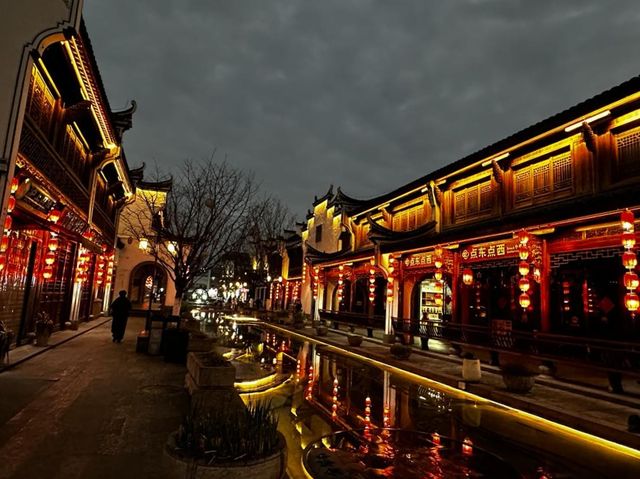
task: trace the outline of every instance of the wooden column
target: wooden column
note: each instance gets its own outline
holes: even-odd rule
[[[548,243],[546,239],[542,239],[542,262],[540,274],[540,300],[541,322],[540,327],[542,332],[549,332],[551,327],[550,322],[550,275],[551,271],[550,264],[550,259],[548,251]]]
[[[452,301],[451,305],[452,311],[452,322],[458,322],[458,299],[460,283],[460,259],[458,253],[453,253],[453,261],[452,276],[451,287]]]

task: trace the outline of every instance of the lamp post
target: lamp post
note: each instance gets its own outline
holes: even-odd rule
[[[157,246],[159,245],[160,241],[160,232],[158,231],[156,238],[156,249],[153,250],[154,262],[153,270],[152,275],[152,283],[150,289],[149,296],[149,300],[145,322],[145,330],[150,332],[151,328],[151,314],[152,306],[154,295],[154,291],[156,287],[157,266],[158,260]],[[139,247],[142,251],[146,251],[149,247],[149,243],[147,239],[141,238],[139,242]]]

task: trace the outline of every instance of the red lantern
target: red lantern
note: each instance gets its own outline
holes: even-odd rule
[[[11,230],[12,226],[12,218],[10,215],[5,216],[4,229],[7,231]]]
[[[519,272],[522,276],[526,276],[529,274],[530,268],[529,264],[525,261],[521,261],[518,268]]]
[[[16,204],[16,200],[14,196],[10,196],[8,200],[7,208],[7,212],[10,213],[14,210]]]
[[[19,178],[14,176],[11,181],[10,193],[13,194],[16,192],[19,186]]]
[[[443,276],[442,271],[439,269],[437,269],[434,273],[434,279],[438,280],[436,281],[441,281]]]
[[[640,285],[640,281],[637,274],[633,272],[627,272],[624,276],[624,284],[627,289],[633,290],[637,289]]]
[[[473,444],[471,440],[467,437],[468,438],[465,438],[462,444],[462,451],[463,455],[469,456],[473,454]]]
[[[527,309],[530,305],[531,301],[529,295],[525,293],[522,293],[519,297],[519,303],[522,308]]]
[[[90,260],[90,256],[89,253],[88,253],[84,252],[86,253],[81,253],[79,257],[79,261],[82,262],[87,262]]]
[[[0,253],[3,253],[7,251],[9,243],[9,237],[4,235],[0,241]]]
[[[620,218],[622,227],[624,231],[629,232],[634,232],[634,225],[635,219],[634,214],[630,210],[626,209],[621,214]]]
[[[54,223],[54,224],[58,222],[61,216],[61,211],[55,207],[49,211],[47,219],[52,223]]]
[[[623,232],[622,235],[621,240],[622,238],[622,244],[625,249],[631,249],[635,247],[636,241],[635,234],[632,232]]]
[[[528,259],[529,255],[529,251],[528,247],[524,244],[521,244],[518,248],[519,259],[523,261]]]
[[[1,272],[5,269],[6,265],[6,258],[3,254],[1,257],[0,255],[0,272]]]
[[[46,265],[50,266],[54,264],[56,259],[56,257],[54,253],[52,252],[47,252],[44,260]]]
[[[631,251],[626,251],[625,253],[624,251],[622,258],[622,262],[625,268],[630,270],[635,268],[637,265],[637,258],[635,253]]]
[[[463,270],[462,276],[462,280],[464,284],[468,286],[472,284],[473,282],[473,272],[471,269],[467,268]]]
[[[519,288],[523,293],[527,293],[528,292],[530,288],[530,284],[529,280],[525,277],[524,277],[520,279],[518,284]]]
[[[442,268],[443,264],[443,262],[442,257],[438,256],[434,259],[434,266],[438,269]]]
[[[45,267],[42,272],[42,277],[47,280],[53,277],[53,269],[51,265],[49,265]]]
[[[530,238],[530,236],[528,232],[523,229],[523,230],[520,231],[516,233],[516,237],[521,245],[525,245],[529,242]]]
[[[53,237],[51,237],[48,241],[47,245],[49,250],[49,251],[54,252],[58,249],[59,242],[57,238]]]
[[[636,293],[630,292],[625,295],[625,305],[629,311],[633,312],[637,311],[640,306],[640,299]]]

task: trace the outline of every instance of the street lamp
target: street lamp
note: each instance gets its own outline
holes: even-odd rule
[[[152,304],[154,296],[154,291],[156,287],[157,266],[158,260],[157,250],[153,249],[154,263],[152,275],[152,283],[150,289],[149,296],[149,300],[145,322],[145,330],[150,332],[151,328],[151,316]],[[147,253],[149,246],[149,241],[145,238],[141,238],[138,245],[139,249]],[[158,245],[160,240],[160,232],[158,231],[156,240]]]

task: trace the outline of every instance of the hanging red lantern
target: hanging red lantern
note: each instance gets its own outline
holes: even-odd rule
[[[627,209],[621,213],[620,219],[622,227],[625,232],[634,232],[634,224],[635,220],[634,213]]]
[[[522,292],[526,293],[528,292],[530,288],[530,284],[529,280],[525,277],[524,277],[520,279],[518,283],[519,288]]]
[[[5,269],[6,265],[6,257],[7,256],[4,255],[0,256],[0,272],[1,272]]]
[[[434,266],[438,269],[442,268],[443,265],[443,261],[442,257],[438,256],[436,256],[434,260]]]
[[[42,277],[47,280],[52,278],[53,276],[53,267],[50,265],[49,265],[45,267],[42,272]]]
[[[16,200],[14,196],[10,196],[8,200],[7,208],[7,212],[10,213],[14,210],[16,204]]]
[[[9,244],[9,237],[4,235],[0,241],[0,253],[3,253],[7,251]]]
[[[49,211],[47,219],[52,223],[54,223],[54,224],[58,222],[61,216],[61,211],[55,207]]]
[[[463,284],[467,285],[468,286],[472,284],[473,282],[473,272],[471,269],[467,268],[463,270],[462,277]]]
[[[463,440],[462,447],[462,451],[463,455],[469,456],[473,454],[473,444],[471,440],[467,437]]]
[[[90,260],[90,256],[89,253],[85,252],[79,255],[79,261],[82,262],[87,262]]]
[[[12,194],[16,193],[17,190],[19,186],[19,178],[14,176],[11,181],[10,192]]]
[[[633,272],[627,272],[624,276],[624,284],[626,288],[630,290],[634,290],[638,288],[639,285],[640,287],[640,281],[637,274]]]
[[[58,239],[55,237],[51,237],[48,241],[47,245],[49,250],[49,251],[54,252],[58,249],[59,243]]]
[[[516,237],[518,241],[521,245],[527,245],[530,239],[530,235],[527,231],[523,229],[516,233]]]
[[[622,258],[622,262],[625,268],[630,270],[635,268],[637,265],[637,258],[635,253],[631,251],[627,251],[623,253]]]
[[[521,261],[519,264],[518,269],[519,273],[523,276],[527,276],[529,274],[530,268],[529,264],[525,261]]]
[[[529,295],[525,293],[522,293],[519,297],[519,303],[521,307],[525,309],[529,307],[531,302]]]
[[[629,311],[633,312],[637,311],[640,306],[640,299],[637,294],[633,292],[630,292],[625,295],[625,305]]]
[[[621,238],[623,247],[626,249],[631,249],[635,247],[636,241],[635,234],[632,232],[623,232]]]
[[[441,281],[443,276],[442,270],[438,269],[434,272],[434,279],[438,280],[436,281]]]
[[[54,264],[56,260],[56,256],[52,251],[51,253],[50,251],[46,253],[44,261],[45,261],[45,264],[50,266]]]
[[[521,244],[518,248],[518,252],[520,260],[524,261],[528,259],[529,257],[529,248],[525,244]]]
[[[4,230],[7,231],[11,230],[12,226],[12,217],[9,215],[8,214],[5,218],[4,226]]]

